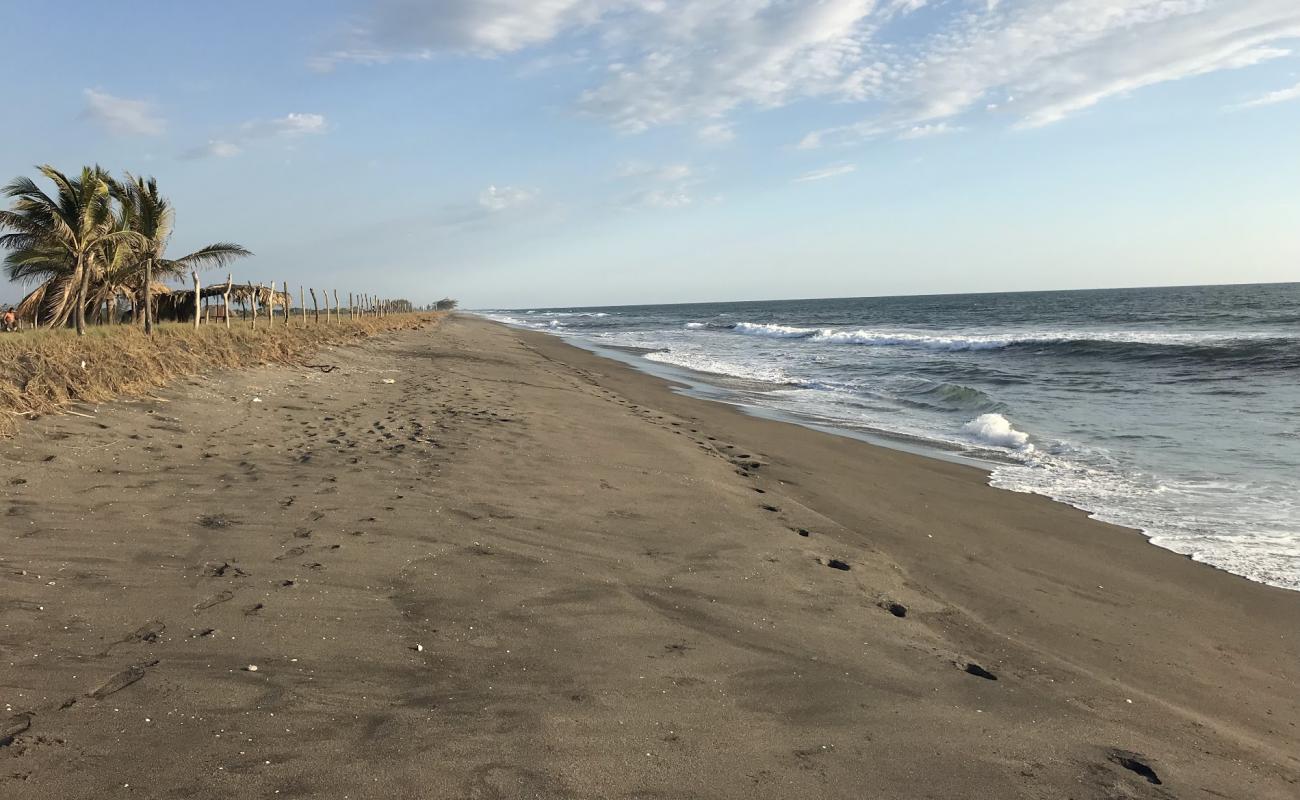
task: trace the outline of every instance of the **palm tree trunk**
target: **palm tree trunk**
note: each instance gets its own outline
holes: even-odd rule
[[[80,267],[80,278],[75,298],[75,324],[77,335],[83,337],[86,333],[86,304],[88,299],[90,274],[84,262]]]
[[[144,330],[147,335],[152,335],[153,331],[152,296],[152,258],[146,259],[145,270],[145,282],[143,292],[144,318]]]

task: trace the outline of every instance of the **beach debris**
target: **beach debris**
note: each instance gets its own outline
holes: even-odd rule
[[[227,562],[210,562],[204,566],[203,575],[210,577],[240,577],[248,575],[245,571],[234,565]]]
[[[250,672],[256,672],[260,669],[256,664],[248,664],[244,669],[245,671]]]
[[[1111,749],[1108,753],[1108,759],[1122,767],[1135,773],[1143,778],[1149,783],[1155,785],[1161,785],[1163,782],[1155,771],[1146,761],[1145,757],[1135,752],[1119,749]]]
[[[901,618],[906,617],[908,608],[905,605],[889,599],[882,599],[878,604],[879,607],[887,611],[896,617]]]
[[[395,379],[387,378],[383,379],[382,378],[382,383],[387,384],[394,384],[396,383]]]
[[[829,558],[825,559],[819,559],[820,563],[833,569],[844,571],[848,571],[852,568],[848,563],[842,560],[834,558]]]
[[[262,398],[255,396],[254,396],[251,401],[253,403],[261,403],[263,402]]]
[[[12,716],[0,723],[0,747],[6,747],[13,743],[16,737],[30,728],[31,716],[30,712]]]
[[[162,632],[165,630],[165,623],[155,620],[142,625],[121,641],[126,642],[138,641],[148,643],[154,643],[158,641]]]
[[[998,679],[996,675],[974,662],[968,662],[963,666],[965,673],[988,680],[997,681]]]
[[[424,650],[423,645],[417,643],[411,648],[416,652],[423,652]]]
[[[793,528],[792,530],[802,537],[809,537],[811,533],[810,531],[804,528]]]

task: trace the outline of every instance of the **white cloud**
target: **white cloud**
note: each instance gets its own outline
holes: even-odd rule
[[[275,136],[290,137],[322,133],[328,129],[326,119],[322,114],[308,113],[290,113],[281,117],[263,120],[253,120],[242,124],[241,131],[247,137],[271,137]]]
[[[239,125],[235,131],[226,137],[213,139],[207,143],[190,149],[180,155],[185,159],[198,159],[211,157],[228,158],[241,154],[249,146],[258,140],[273,139],[293,139],[304,136],[325,133],[328,129],[327,119],[322,114],[294,112],[277,118],[251,120]]]
[[[687,164],[674,164],[659,166],[639,161],[629,161],[619,165],[616,175],[620,178],[645,178],[663,182],[684,181],[693,175],[693,169]]]
[[[1300,99],[1300,82],[1291,87],[1270,92],[1245,102],[1238,104],[1236,108],[1244,109],[1270,105]]]
[[[218,158],[230,158],[242,153],[242,148],[229,141],[214,139],[203,145],[192,148],[181,155],[182,159],[194,160],[213,157]]]
[[[623,205],[629,207],[680,208],[694,203],[694,189],[701,183],[701,179],[690,165],[684,163],[660,165],[639,161],[630,161],[619,165],[615,175],[619,179],[637,187],[624,197]]]
[[[319,58],[319,66],[433,58],[441,54],[489,57],[534,50],[550,64],[566,52],[578,52],[595,81],[574,99],[578,108],[629,134],[668,124],[694,124],[702,142],[723,143],[735,135],[728,118],[741,109],[769,109],[812,98],[864,105],[864,120],[811,133],[803,147],[880,136],[912,137],[961,129],[967,117],[996,109],[1020,127],[1043,126],[1153,85],[1251,65],[1287,54],[1290,41],[1300,39],[1300,3],[1292,0],[818,0],[448,0],[434,4],[413,0],[371,0],[370,10],[338,49]],[[912,15],[925,7],[924,19]]]
[[[848,163],[840,163],[816,170],[811,171],[794,178],[792,182],[798,183],[819,181],[852,173],[857,169],[856,165]]]
[[[892,60],[888,71],[893,79],[877,96],[881,110],[859,123],[812,132],[801,145],[807,147],[905,132],[991,110],[1013,115],[1017,127],[1030,128],[1052,124],[1105,101],[1154,85],[1223,70],[1241,68],[1288,54],[1283,44],[1300,37],[1300,4],[1285,0],[1004,0],[978,15],[959,15],[921,46]]]
[[[701,142],[715,145],[729,143],[737,137],[734,128],[730,123],[712,123],[699,128],[696,135]]]
[[[500,211],[524,205],[532,201],[536,195],[534,191],[518,187],[490,185],[479,194],[479,206],[492,212]]]
[[[897,134],[897,139],[905,140],[925,138],[963,131],[961,127],[951,125],[946,122],[915,125]]]
[[[101,125],[114,135],[129,136],[157,136],[164,132],[165,122],[147,101],[127,99],[91,89],[84,89],[86,105],[83,115]]]
[[[694,201],[693,195],[682,189],[663,189],[654,188],[641,191],[632,196],[628,205],[667,209],[681,208],[691,205]]]

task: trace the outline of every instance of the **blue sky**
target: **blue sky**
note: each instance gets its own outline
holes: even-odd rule
[[[37,4],[0,0],[0,64],[6,72],[6,119],[0,126],[0,179],[48,162],[68,171],[87,163],[156,176],[178,207],[176,252],[217,240],[237,240],[258,254],[236,266],[236,278],[306,283],[429,301],[449,294],[477,308],[1300,280],[1300,4],[1292,0],[696,0],[326,0],[205,4],[165,2]]]

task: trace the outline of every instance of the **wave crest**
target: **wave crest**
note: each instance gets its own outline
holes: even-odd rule
[[[1029,441],[1029,435],[1014,428],[1008,420],[999,413],[986,413],[966,423],[962,428],[963,432],[981,443],[1014,449],[1024,453],[1032,452],[1034,447]]]

